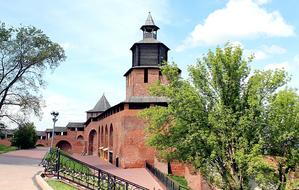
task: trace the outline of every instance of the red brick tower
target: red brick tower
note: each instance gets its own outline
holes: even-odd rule
[[[131,47],[132,55],[132,67],[123,75],[126,76],[126,99],[128,100],[132,99],[139,97],[149,96],[147,89],[149,86],[159,80],[163,83],[165,83],[161,75],[160,67],[163,63],[163,61],[167,61],[167,55],[169,48],[164,44],[157,40],[157,31],[159,27],[155,25],[152,17],[150,13],[149,14],[144,25],[140,28],[143,32],[143,38],[141,41],[137,42]]]

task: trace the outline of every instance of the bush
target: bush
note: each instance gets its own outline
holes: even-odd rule
[[[5,133],[4,132],[6,128],[6,126],[2,123],[0,123],[0,139],[4,139],[5,137]]]
[[[12,140],[12,146],[15,146],[21,149],[25,149],[34,148],[38,138],[36,133],[34,124],[32,123],[26,123],[24,124],[19,126],[17,130],[14,133]]]
[[[1,130],[0,128],[0,139],[4,139],[5,137],[4,131],[3,133]]]

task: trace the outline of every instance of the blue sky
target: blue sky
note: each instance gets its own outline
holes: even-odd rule
[[[183,77],[187,77],[187,66],[196,62],[196,58],[200,57],[210,49],[215,49],[216,45],[222,46],[228,41],[239,44],[243,47],[245,55],[254,53],[256,58],[251,65],[252,69],[266,69],[285,68],[293,76],[289,86],[299,89],[299,40],[298,35],[299,19],[299,0],[193,0],[132,0],[128,1],[118,0],[68,0],[60,1],[16,0],[12,1],[0,0],[1,9],[0,14],[0,21],[12,26],[31,25],[43,30],[52,40],[59,43],[65,48],[67,60],[59,66],[55,72],[46,74],[48,85],[43,92],[46,107],[43,109],[44,115],[42,119],[32,118],[39,130],[53,127],[50,112],[55,110],[60,112],[57,124],[64,127],[69,121],[85,121],[86,116],[85,111],[91,109],[104,92],[111,105],[116,104],[125,99],[125,79],[122,75],[131,67],[131,56],[130,47],[142,38],[142,34],[139,28],[144,22],[150,10],[156,23],[160,28],[158,35],[158,39],[166,44],[171,50],[169,54],[169,61],[175,61],[183,72]]]

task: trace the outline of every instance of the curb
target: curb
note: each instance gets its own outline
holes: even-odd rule
[[[35,175],[35,180],[38,186],[41,190],[53,190],[53,188],[49,186],[47,182],[42,178],[40,174],[42,173],[41,171],[39,172]]]

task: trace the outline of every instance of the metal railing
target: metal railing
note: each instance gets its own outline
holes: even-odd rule
[[[58,149],[51,149],[46,155],[41,163],[45,169],[45,175],[53,175],[60,179],[64,179],[72,182],[76,184],[92,190],[149,190],[146,188],[141,186],[105,171],[76,159],[66,154]]]
[[[173,181],[173,180],[156,168],[150,164],[146,162],[146,168],[155,176],[160,180],[160,182],[164,184],[167,189],[168,190],[189,190],[189,188],[187,187],[182,186]]]

